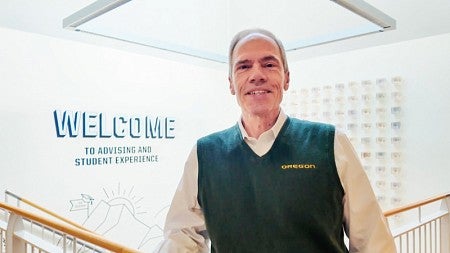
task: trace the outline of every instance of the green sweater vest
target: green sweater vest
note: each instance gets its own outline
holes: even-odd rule
[[[198,178],[198,200],[204,213],[207,230],[211,240],[211,251],[221,253],[243,253],[247,252],[262,253],[266,252],[275,253],[323,253],[348,252],[343,241],[343,210],[342,201],[344,193],[336,169],[334,157],[334,126],[303,121],[289,117],[284,124],[270,151],[261,157],[255,154],[244,141],[237,125],[226,130],[199,139],[197,145],[199,167]]]

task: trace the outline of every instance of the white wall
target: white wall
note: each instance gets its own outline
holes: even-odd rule
[[[123,242],[128,246],[137,248],[141,245],[133,240],[150,240],[140,250],[150,252],[155,243],[161,239],[162,231],[157,226],[162,227],[166,211],[181,175],[185,160],[196,139],[212,131],[225,128],[236,122],[238,115],[233,96],[229,94],[226,70],[212,69],[104,48],[0,28],[0,91],[0,191],[8,190],[82,224],[87,218],[88,210],[73,211],[71,201],[79,205],[83,193],[94,198],[93,203],[85,203],[89,208],[89,218],[85,223],[92,229],[96,229],[105,216],[104,212],[109,210],[108,219],[122,222],[132,217],[121,216],[117,218],[113,212],[124,206],[132,210],[134,225],[121,223],[124,227],[108,232],[107,236]],[[75,138],[57,138],[53,114],[54,110],[103,114],[110,118],[121,116],[133,116],[170,117],[174,119],[174,139],[116,138],[82,138],[81,134]],[[89,155],[85,153],[85,147],[123,147],[151,146],[151,153],[159,156],[158,163],[113,164],[90,166],[75,166],[75,158],[107,157],[100,154]],[[105,232],[108,228],[102,227],[96,231]],[[148,232],[150,237],[138,237]],[[102,201],[110,202],[106,207]],[[135,233],[127,233],[128,229]]]
[[[327,85],[333,85],[338,82],[347,83],[351,81],[375,80],[379,78],[389,78],[399,76],[404,78],[402,123],[403,133],[403,183],[402,188],[403,204],[423,199],[435,195],[450,192],[450,175],[449,158],[447,152],[450,148],[450,138],[448,134],[448,126],[450,122],[450,87],[450,34],[445,34],[389,45],[381,46],[295,62],[290,65],[291,70],[292,88],[309,87]]]

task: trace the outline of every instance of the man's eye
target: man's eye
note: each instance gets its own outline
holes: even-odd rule
[[[250,67],[247,65],[240,65],[240,67],[239,65],[237,69],[240,70],[247,69]]]
[[[266,63],[266,65],[264,66],[271,68],[271,67],[275,67],[276,65],[272,63]]]

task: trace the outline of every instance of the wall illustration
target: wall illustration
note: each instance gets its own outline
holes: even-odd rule
[[[143,252],[151,252],[163,238],[163,223],[168,210],[169,206],[162,206],[159,210],[154,213],[149,215],[140,205],[144,198],[134,192],[134,186],[127,189],[118,184],[117,189],[112,189],[102,188],[104,198],[99,199],[95,199],[89,194],[84,193],[80,194],[81,198],[70,200],[70,212],[86,212],[86,218],[81,223],[84,227],[105,237],[129,247],[137,249]],[[149,222],[142,219],[143,215],[153,217],[153,220]]]

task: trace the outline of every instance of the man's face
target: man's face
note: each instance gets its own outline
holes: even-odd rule
[[[229,78],[231,94],[235,95],[243,114],[252,116],[278,115],[283,95],[283,90],[288,90],[289,78],[289,72],[285,71],[282,62],[280,51],[276,43],[271,39],[263,35],[256,34],[250,35],[238,42],[232,54],[232,65],[231,75]]]

